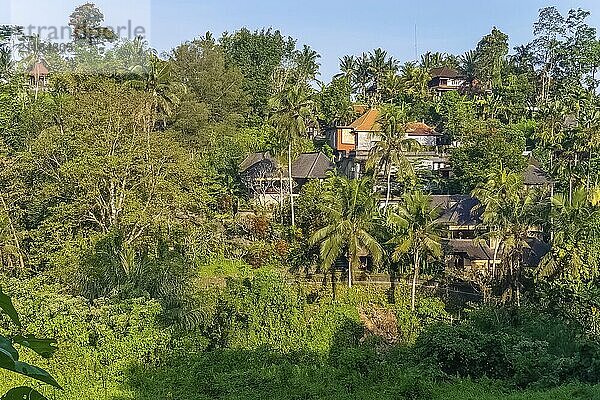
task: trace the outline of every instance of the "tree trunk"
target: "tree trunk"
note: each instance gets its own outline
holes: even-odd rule
[[[498,240],[497,239],[494,245],[493,263],[492,268],[492,279],[496,278],[495,277],[496,270],[497,256],[499,249],[500,245],[500,241]]]
[[[0,194],[0,201],[4,210],[6,214],[9,227],[13,241],[15,247],[17,251],[18,261],[22,271],[25,269],[25,264],[23,254],[21,250],[20,243],[17,233],[12,221],[6,202],[4,201],[4,197]]]
[[[387,210],[389,203],[391,195],[391,167],[388,167],[387,178],[387,182],[386,199],[384,209]]]
[[[578,156],[576,152],[575,154],[574,162],[571,166],[569,173],[569,205],[572,205],[573,185],[573,169],[577,167],[578,163]]]
[[[550,182],[550,197],[549,201],[550,211],[550,242],[553,242],[554,238],[554,225],[553,208],[553,204],[552,199],[554,195],[554,182]],[[550,169],[552,172],[553,168],[553,152],[551,149],[550,154]]]
[[[330,268],[331,272],[331,276],[332,294],[332,300],[335,301],[336,297],[336,282],[335,269],[333,266]]]
[[[348,270],[348,287],[351,288],[352,286],[352,263],[349,263]]]
[[[348,254],[348,287],[351,288],[352,286],[352,274],[354,255],[349,253]]]
[[[520,284],[521,262],[521,255],[516,256],[518,257],[516,261],[516,267],[514,268],[515,272],[515,288],[517,304],[517,308],[521,306],[521,301]]]
[[[281,223],[283,226],[284,222],[284,210],[283,191],[283,173],[280,169],[279,173],[280,173],[279,185],[280,184],[279,195],[280,215]]]
[[[419,274],[419,252],[418,249],[415,253],[414,258],[414,271],[412,284],[411,297],[411,311],[415,311],[416,286],[417,279]]]
[[[592,158],[593,154],[592,150],[592,146],[590,144],[588,159],[587,177],[586,186],[586,190],[590,190],[591,178]]]
[[[293,193],[293,189],[292,166],[292,146],[291,141],[288,146],[288,165],[289,193],[290,197],[291,215],[291,226],[295,228],[295,211]]]

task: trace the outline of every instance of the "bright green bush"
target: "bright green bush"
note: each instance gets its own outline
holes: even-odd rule
[[[517,387],[552,387],[574,381],[581,381],[595,384],[600,382],[600,345],[578,334],[577,328],[538,310],[515,310],[489,309],[474,313],[470,319],[456,325],[439,324],[431,327],[421,334],[416,343],[415,354],[420,360],[438,367],[447,374],[476,378],[485,377],[508,380]]]
[[[586,384],[569,384],[574,380],[593,383],[598,379],[599,353],[597,344],[581,337],[573,326],[538,311],[484,310],[472,313],[467,320],[452,326],[442,322],[446,317],[442,302],[434,298],[420,298],[416,314],[409,311],[408,296],[399,288],[395,294],[396,303],[391,304],[384,290],[339,287],[334,301],[330,288],[288,282],[288,277],[275,269],[263,268],[231,274],[224,286],[198,289],[193,298],[195,326],[185,333],[165,326],[161,304],[148,298],[126,299],[99,299],[93,302],[63,293],[60,286],[40,277],[29,281],[7,280],[1,282],[14,298],[28,331],[41,336],[56,337],[60,348],[53,359],[40,365],[54,375],[66,390],[62,392],[32,385],[46,395],[59,400],[84,398],[92,400],[221,399],[401,399],[428,400],[437,399],[528,400],[592,399],[598,397],[600,389]],[[397,317],[399,343],[393,344],[367,333],[360,312],[371,309],[386,310]],[[21,379],[1,374],[0,390],[25,383]]]
[[[79,398],[82,393],[88,394],[89,398],[100,399],[125,396],[127,392],[120,384],[124,371],[133,364],[160,365],[162,356],[171,338],[169,331],[160,325],[161,306],[155,301],[146,299],[112,300],[103,299],[90,303],[83,298],[61,294],[59,286],[48,284],[40,278],[25,282],[12,279],[3,284],[15,300],[15,306],[22,316],[23,327],[34,335],[57,338],[59,350],[52,359],[39,365],[51,373],[66,389],[62,392],[33,385],[44,394],[57,399],[68,399]],[[0,377],[0,390],[23,383],[22,379],[2,373]],[[24,357],[25,362],[30,358]]]

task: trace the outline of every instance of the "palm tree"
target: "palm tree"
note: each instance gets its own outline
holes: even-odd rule
[[[7,82],[12,74],[14,66],[13,56],[11,49],[7,46],[0,46],[0,82]]]
[[[396,72],[397,70],[398,62],[393,58],[388,56],[387,52],[379,48],[368,54],[368,65],[367,70],[370,77],[370,80],[374,88],[376,98],[375,101],[380,101],[379,97],[382,90],[382,86],[381,84],[385,76],[390,72]]]
[[[420,147],[418,142],[412,139],[407,139],[404,134],[405,130],[406,114],[401,106],[388,106],[383,109],[379,120],[382,130],[380,139],[377,143],[371,150],[367,164],[367,168],[373,170],[375,179],[379,173],[383,173],[386,178],[386,199],[384,208],[387,209],[391,195],[391,183],[392,169],[394,166],[399,168],[399,174],[412,180],[416,180],[416,174],[413,166],[404,153],[411,151],[416,151]]]
[[[117,60],[121,63],[123,68],[129,70],[138,65],[146,69],[151,52],[146,41],[143,38],[139,37],[132,40],[126,41],[114,49],[114,53]]]
[[[595,155],[600,146],[600,112],[595,106],[592,111],[583,115],[581,119],[582,121],[582,134],[581,140],[584,142],[582,147],[587,148],[587,168],[586,189],[591,189],[591,178]]]
[[[402,205],[388,215],[387,220],[388,224],[395,233],[390,242],[395,245],[392,260],[396,262],[400,261],[404,255],[411,255],[413,263],[413,275],[411,295],[411,310],[415,310],[416,284],[422,263],[427,261],[428,256],[439,258],[443,255],[441,243],[442,226],[437,221],[439,214],[438,208],[432,208],[430,197],[418,191],[405,194]]]
[[[502,280],[506,281],[508,289],[504,290],[504,295],[520,306],[520,278],[522,274],[524,251],[529,245],[530,232],[537,219],[541,218],[541,212],[537,208],[543,204],[537,197],[537,193],[524,187],[522,174],[510,172],[500,166],[497,170],[491,173],[486,183],[479,185],[471,194],[480,201],[483,221],[490,231],[483,236],[494,242],[493,249],[492,277],[496,277],[497,272],[496,268],[498,252],[502,249],[503,256],[500,273]]]
[[[408,95],[420,98],[426,98],[429,93],[428,85],[431,78],[428,71],[419,67],[414,62],[408,62],[403,65],[400,72],[405,92]]]
[[[550,278],[558,276],[567,277],[574,280],[592,280],[598,275],[598,263],[600,247],[600,211],[597,194],[598,190],[588,192],[582,187],[578,187],[573,193],[571,201],[564,194],[558,194],[552,197],[552,230],[551,251],[543,257],[536,271],[537,276],[543,278]]]
[[[310,46],[304,45],[303,49],[296,51],[295,56],[295,60],[298,74],[298,78],[299,82],[309,83],[315,80],[319,73],[320,64],[318,60],[321,56],[314,50]]]
[[[393,103],[402,94],[403,86],[402,78],[395,72],[391,71],[388,71],[383,79],[381,93],[382,91],[382,102],[386,102]]]
[[[352,94],[356,94],[359,88],[358,85],[357,75],[359,66],[358,60],[354,56],[350,55],[347,55],[339,59],[339,66],[340,72],[334,76],[334,79],[345,78],[350,86],[351,92]]]
[[[422,55],[421,56],[420,63],[420,67],[428,71],[432,69],[444,66],[448,57],[446,53],[434,52],[429,52],[429,51]]]
[[[312,91],[304,85],[300,85],[296,84],[285,88],[271,99],[272,114],[271,119],[277,128],[287,144],[288,174],[289,191],[291,210],[291,225],[295,227],[295,211],[293,193],[292,162],[294,143],[300,138],[306,135],[307,131],[307,124],[311,121],[316,121]]]
[[[336,77],[343,77],[347,78],[350,83],[354,80],[356,71],[358,66],[357,61],[355,57],[351,55],[347,55],[339,59],[340,74],[337,74]]]
[[[473,88],[474,82],[476,78],[477,53],[473,50],[465,52],[459,59],[460,63],[460,71],[464,76],[466,81],[471,89]]]
[[[328,225],[314,233],[309,242],[312,246],[320,242],[320,257],[324,268],[330,268],[341,255],[346,251],[349,260],[348,271],[348,286],[351,287],[353,271],[359,267],[361,253],[369,253],[377,265],[383,257],[383,248],[372,235],[377,217],[377,204],[371,192],[371,182],[369,178],[349,179],[345,177],[332,176],[326,182],[326,191],[324,195],[324,202],[330,221]]]
[[[38,61],[43,55],[43,43],[39,36],[34,34],[35,35],[28,36],[24,35],[19,37],[20,44],[19,47],[19,55],[21,58],[21,63],[27,66],[29,66]]]
[[[356,65],[355,76],[356,84],[360,92],[361,100],[366,101],[368,100],[367,93],[371,77],[370,72],[370,63],[368,55],[364,52],[356,61]]]
[[[129,85],[137,89],[146,91],[151,94],[153,101],[152,105],[154,116],[162,115],[163,129],[166,124],[166,117],[171,116],[173,111],[173,107],[179,100],[176,94],[175,85],[172,81],[172,71],[171,64],[165,60],[161,60],[155,53],[150,51],[147,55],[147,60],[144,62],[129,68],[129,72],[133,73],[133,79],[128,81]],[[150,126],[154,128],[154,122]]]

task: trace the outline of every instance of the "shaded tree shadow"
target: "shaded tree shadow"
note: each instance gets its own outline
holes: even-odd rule
[[[147,365],[140,363],[130,366],[123,374],[123,390],[133,395],[126,397],[113,397],[113,400],[123,400],[127,399],[146,400],[265,399],[343,399],[372,398],[375,393],[379,399],[390,399],[405,398],[407,387],[411,388],[415,385],[412,376],[410,382],[398,377],[398,370],[402,366],[391,359],[382,363],[384,356],[372,343],[363,341],[365,329],[360,322],[344,317],[331,338],[329,351],[321,352],[306,350],[285,352],[267,347],[252,349],[220,349],[209,351],[198,350],[191,347],[173,350],[160,365]]]

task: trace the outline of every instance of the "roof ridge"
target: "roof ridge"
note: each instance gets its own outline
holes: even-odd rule
[[[317,157],[315,157],[312,164],[310,169],[309,170],[307,174],[307,178],[309,178],[311,176],[314,169],[316,165],[318,159],[319,157],[317,152]]]

